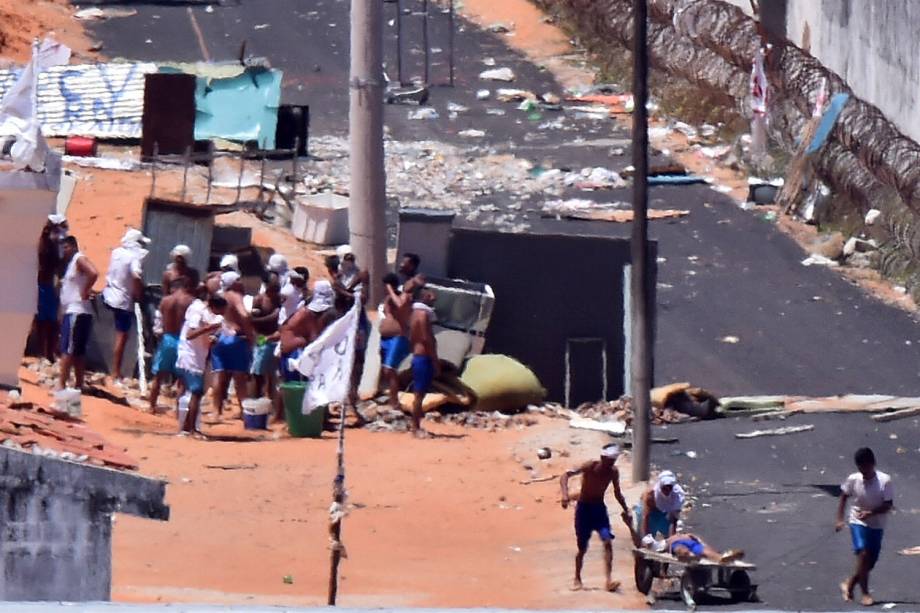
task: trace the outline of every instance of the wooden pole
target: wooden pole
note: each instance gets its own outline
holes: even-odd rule
[[[349,212],[350,244],[354,250],[359,266],[368,271],[371,279],[380,279],[386,273],[386,176],[384,160],[383,119],[384,80],[383,75],[383,3],[379,0],[351,0],[351,56],[349,125],[350,131],[350,165],[351,175]],[[370,283],[369,296],[371,304],[378,304],[382,299],[382,283]]]
[[[424,82],[426,86],[430,83],[430,53],[429,30],[429,0],[423,0],[423,26],[424,61],[425,59],[424,72]]]
[[[155,194],[156,180],[157,167],[159,152],[158,146],[158,142],[156,140],[153,145],[152,166],[152,170],[151,174],[152,178],[151,183],[150,197],[153,198]]]
[[[236,198],[235,203],[238,203],[240,201],[242,188],[242,183],[245,167],[245,151],[240,152],[240,166],[236,194]]]
[[[400,86],[405,84],[402,59],[403,53],[402,24],[403,9],[402,8],[402,0],[397,0],[396,5],[397,11],[396,24],[397,46],[397,75]]]
[[[184,161],[183,180],[180,201],[185,202],[187,190],[187,179],[189,167],[191,159],[191,147],[186,147],[184,154]]]
[[[633,88],[634,102],[632,143],[634,172],[633,206],[634,215],[631,242],[631,318],[632,330],[630,363],[631,367],[631,389],[634,411],[632,472],[633,482],[647,481],[649,477],[650,413],[650,391],[652,372],[651,322],[650,303],[651,290],[650,286],[647,214],[648,194],[647,190],[648,160],[648,65],[647,32],[648,9],[647,0],[634,0],[634,53]]]
[[[338,587],[338,569],[342,556],[344,547],[341,542],[342,522],[344,516],[345,488],[344,444],[346,413],[345,406],[341,405],[337,457],[337,472],[333,484],[334,515],[331,519],[330,530],[330,536],[332,541],[331,564],[328,591],[327,606],[336,606]]]

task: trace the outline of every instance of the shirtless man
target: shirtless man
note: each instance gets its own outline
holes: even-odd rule
[[[222,291],[221,280],[221,275],[226,272],[234,272],[240,275],[239,261],[237,256],[233,254],[225,254],[221,259],[219,265],[219,270],[208,273],[205,280],[206,286],[209,294],[214,295]]]
[[[254,348],[250,373],[253,377],[253,397],[266,396],[274,401],[276,400],[275,388],[276,380],[277,360],[275,353],[279,338],[279,312],[282,305],[280,276],[272,274],[265,284],[265,291],[254,299],[252,311],[252,323],[257,335]],[[280,404],[275,402],[276,418],[281,419],[283,411],[279,412]]]
[[[398,390],[398,370],[400,365],[410,352],[409,333],[409,324],[412,313],[412,295],[414,288],[414,282],[411,278],[404,286],[403,291],[399,291],[399,278],[395,273],[388,273],[383,280],[387,293],[383,304],[384,316],[379,326],[380,337],[381,369],[382,378],[387,382],[391,406],[395,409],[399,409]]]
[[[430,388],[433,380],[442,373],[437,353],[437,345],[433,330],[433,323],[435,316],[432,306],[436,297],[432,291],[425,289],[420,292],[419,301],[413,304],[409,328],[410,343],[413,357],[412,362],[413,386],[414,396],[411,423],[412,432],[418,437],[425,436],[420,424],[422,416],[422,407],[424,398]]]
[[[336,318],[336,313],[333,307],[335,296],[331,283],[321,279],[315,283],[311,300],[306,307],[300,309],[282,325],[280,332],[281,356],[280,371],[285,382],[298,381],[304,381],[303,377],[298,371],[290,369],[289,360],[298,358],[302,353],[304,348],[319,337],[322,332]]]
[[[616,591],[620,582],[612,580],[612,544],[613,536],[604,499],[608,486],[613,483],[615,498],[623,510],[621,517],[630,526],[630,513],[620,487],[618,470],[614,464],[621,451],[615,444],[603,447],[599,460],[590,461],[575,469],[570,470],[562,475],[560,481],[562,497],[561,501],[563,509],[567,509],[570,501],[568,485],[569,478],[576,475],[582,475],[582,484],[575,511],[575,529],[577,541],[577,553],[575,561],[575,576],[573,589],[578,590],[582,588],[581,574],[584,557],[587,551],[592,532],[597,532],[604,544],[604,560],[607,591]]]
[[[238,272],[228,271],[221,274],[220,281],[223,297],[227,303],[222,330],[211,352],[211,370],[217,374],[217,383],[215,389],[215,403],[218,415],[222,415],[223,406],[232,376],[240,405],[246,398],[252,346],[257,336],[244,303],[243,286]]]
[[[180,374],[177,368],[178,350],[180,335],[185,320],[187,308],[195,301],[191,276],[176,277],[172,282],[169,289],[170,293],[161,300],[159,307],[163,329],[163,333],[153,361],[152,372],[154,376],[150,392],[150,412],[156,414],[157,402],[161,386],[167,375],[171,375],[176,378],[180,379]]]
[[[192,287],[197,287],[198,273],[188,265],[188,260],[192,253],[191,248],[183,244],[178,244],[171,250],[170,255],[171,261],[167,266],[164,271],[162,279],[162,287],[164,294],[168,295],[176,288],[183,287],[184,285],[173,286],[173,281],[184,278],[188,278],[193,283]]]

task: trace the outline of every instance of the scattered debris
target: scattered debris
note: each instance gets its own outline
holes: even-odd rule
[[[469,129],[458,132],[458,135],[463,137],[470,138],[483,138],[486,134],[484,131],[476,129]]]
[[[898,552],[900,555],[911,556],[920,556],[920,546],[911,547],[899,550]]]
[[[552,481],[559,479],[560,475],[552,475],[550,476],[540,477],[522,481],[518,481],[522,485],[527,485]]]
[[[542,460],[546,460],[552,458],[552,450],[547,447],[543,447],[537,450],[537,457]]]
[[[835,267],[839,266],[839,262],[818,254],[813,254],[801,261],[802,265],[808,267],[814,265],[831,267]]]
[[[223,470],[227,471],[240,470],[255,470],[260,466],[257,464],[229,464],[227,465],[204,465],[205,468],[210,469]]]
[[[515,74],[510,68],[505,67],[501,68],[497,68],[484,71],[478,77],[483,80],[488,80],[510,82],[515,80]]]
[[[568,422],[571,428],[605,432],[614,436],[623,436],[626,432],[627,426],[625,422],[619,421],[611,421],[603,422],[588,418],[582,417],[574,417]]]
[[[810,431],[814,430],[814,425],[808,425],[783,427],[774,429],[760,430],[744,433],[736,433],[734,437],[741,439],[749,439],[768,436],[779,436]]]
[[[516,26],[512,21],[509,25],[501,22],[498,22],[488,26],[488,31],[493,33],[506,34],[512,32]]]
[[[74,13],[74,17],[79,20],[88,21],[102,21],[112,18],[129,17],[137,14],[137,9],[119,8],[97,8],[87,8],[79,10]]]
[[[423,107],[409,112],[407,116],[409,120],[435,120],[439,119],[439,115],[436,109],[429,107]]]
[[[877,422],[889,422],[911,417],[920,416],[920,407],[915,407],[913,408],[909,408],[873,415],[872,419]]]
[[[720,342],[728,344],[736,344],[740,342],[740,338],[736,336],[732,335],[721,337]]]
[[[480,89],[482,90],[478,90],[476,96],[478,100],[486,100],[490,98],[491,94],[490,90],[484,89]]]
[[[871,209],[866,213],[865,220],[865,224],[869,226],[874,225],[881,215],[881,211],[877,209]]]

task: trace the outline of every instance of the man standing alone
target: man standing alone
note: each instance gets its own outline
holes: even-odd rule
[[[410,342],[412,349],[412,369],[414,398],[411,423],[413,433],[417,436],[426,436],[420,425],[423,412],[423,401],[435,377],[440,376],[440,364],[437,352],[437,345],[433,330],[433,323],[435,316],[433,305],[436,296],[430,290],[424,289],[420,293],[419,301],[413,304],[413,309],[410,320]]]
[[[869,590],[869,575],[879,558],[884,530],[888,514],[893,509],[893,489],[889,475],[876,469],[876,461],[873,451],[868,448],[861,448],[853,455],[858,472],[851,474],[841,486],[841,494],[837,512],[835,530],[840,531],[845,526],[844,513],[848,499],[853,498],[853,503],[850,509],[849,524],[853,549],[857,557],[854,574],[846,579],[840,586],[845,601],[852,601],[854,588],[858,583],[863,593],[861,604],[865,606],[873,606],[874,602]]]
[[[121,246],[113,250],[107,275],[107,282],[102,294],[103,300],[114,316],[115,340],[113,355],[112,376],[117,383],[121,378],[121,366],[128,335],[134,323],[134,304],[143,296],[143,274],[142,263],[149,252],[142,247],[151,241],[136,229],[129,229],[123,237]]]
[[[75,389],[83,389],[86,351],[92,328],[92,311],[91,296],[92,288],[98,277],[98,271],[86,256],[79,252],[78,243],[75,237],[69,236],[62,240],[63,261],[66,267],[62,283],[60,298],[64,312],[61,336],[61,368],[59,385],[61,389],[66,388],[72,367],[75,374]]]

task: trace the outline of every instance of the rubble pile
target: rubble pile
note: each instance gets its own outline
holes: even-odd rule
[[[617,400],[586,403],[579,405],[574,411],[578,416],[602,422],[622,421],[629,427],[633,422],[633,409],[631,396],[623,396]],[[670,408],[660,408],[653,405],[651,409],[651,421],[653,425],[663,425],[680,423],[693,420],[693,417]],[[567,416],[560,413],[560,417]],[[560,405],[552,405],[561,408]]]
[[[449,424],[469,428],[493,431],[501,429],[515,428],[519,429],[536,425],[538,421],[536,416],[531,411],[510,415],[498,412],[474,411],[448,412],[433,411],[426,414],[425,420],[432,423]],[[373,401],[360,404],[359,408],[368,422],[365,429],[375,432],[405,432],[409,430],[409,416],[402,411],[393,409],[386,405],[380,405]]]

